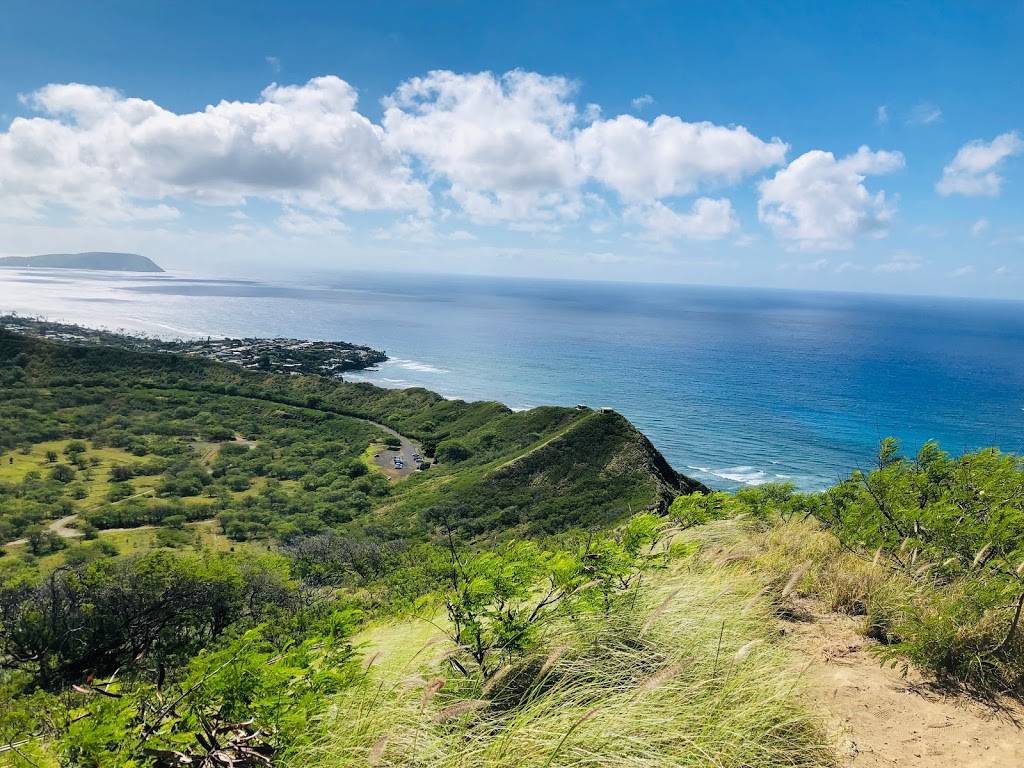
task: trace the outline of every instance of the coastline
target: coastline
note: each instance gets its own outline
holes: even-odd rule
[[[509,403],[496,399],[452,391],[446,381],[423,381],[422,377],[442,377],[452,372],[438,365],[404,357],[393,357],[368,347],[347,342],[325,342],[302,339],[270,338],[236,338],[199,334],[187,340],[178,336],[132,335],[103,328],[94,328],[75,323],[14,315],[0,314],[0,325],[7,323],[16,331],[64,342],[108,345],[141,351],[175,354],[195,355],[254,370],[294,375],[320,375],[353,383],[366,383],[382,389],[424,389],[447,400],[470,402],[490,401],[499,402],[513,412],[521,412],[548,405],[571,406],[569,402]],[[771,467],[742,464],[715,467],[703,464],[682,463],[677,465],[690,476],[715,490],[734,491],[745,487],[750,488],[770,483],[793,483],[799,490],[812,492],[828,488],[835,480],[825,477],[809,477],[775,471]],[[369,351],[371,356],[348,367],[327,371],[295,362],[273,363],[261,369],[258,354],[261,348],[312,347],[332,347]],[[650,431],[640,417],[626,416],[651,441]],[[399,378],[379,375],[390,372],[389,368],[396,368],[421,379]],[[244,349],[238,356],[232,354],[238,349]],[[590,407],[602,407],[589,402]]]
[[[6,271],[0,275],[0,306],[95,327],[125,328],[167,339],[252,336],[359,340],[385,350],[392,359],[375,370],[349,372],[345,377],[387,388],[422,387],[452,399],[501,401],[518,410],[544,404],[612,406],[643,430],[678,468],[697,467],[714,472],[699,476],[715,488],[740,488],[763,479],[795,482],[802,490],[820,489],[871,463],[880,438],[892,435],[912,454],[929,438],[958,453],[994,444],[1010,451],[1019,448],[1024,367],[1024,314],[1007,304],[942,303],[923,315],[921,300],[793,293],[599,285],[330,273],[310,282],[259,283],[190,276]]]
[[[0,315],[0,326],[17,333],[62,342],[95,346],[110,346],[134,351],[197,356],[253,370],[298,375],[317,375],[339,379],[348,372],[368,369],[389,359],[385,352],[361,345],[337,341],[320,341],[279,337],[248,337],[240,338],[207,336],[203,339],[164,339],[143,335],[130,335],[101,328],[92,328],[78,324],[12,315]]]

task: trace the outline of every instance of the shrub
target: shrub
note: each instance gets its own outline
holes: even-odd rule
[[[692,494],[679,496],[673,500],[668,513],[670,518],[680,525],[684,529],[704,524],[733,515],[738,511],[739,507],[734,497],[730,494],[721,492],[706,494]]]
[[[72,441],[65,447],[64,452],[67,456],[73,460],[75,456],[83,453],[88,449],[84,442],[75,440],[77,441]]]
[[[230,491],[239,492],[247,490],[251,485],[250,477],[237,473],[232,473],[224,476],[224,484]]]
[[[284,600],[280,591],[269,592],[267,575],[220,555],[180,555],[162,550],[131,558],[103,558],[75,568],[57,569],[31,587],[0,587],[0,651],[11,666],[31,673],[45,685],[79,679],[87,670],[104,675],[126,664],[139,663],[144,655],[147,663],[169,665],[183,661],[223,633],[234,622],[246,616],[258,616],[268,602]]]
[[[131,479],[133,475],[131,468],[123,465],[116,465],[111,467],[110,472],[110,482],[123,482]]]
[[[897,650],[936,675],[970,685],[1024,691],[1024,661],[1021,614],[1024,604],[1024,466],[1020,458],[990,449],[952,459],[933,442],[926,443],[912,461],[902,456],[894,439],[881,442],[876,469],[869,473],[855,472],[850,479],[826,492],[817,512],[848,547],[873,550],[904,579],[920,587],[904,610],[890,612],[875,607],[871,631],[900,639]]]
[[[438,444],[435,453],[436,459],[441,462],[459,462],[468,459],[471,455],[471,451],[465,445],[458,441],[454,440],[446,440]]]
[[[116,502],[128,498],[134,494],[134,489],[130,483],[126,482],[122,482],[112,486],[107,493],[106,497],[109,502]]]
[[[41,526],[35,526],[25,532],[25,538],[27,539],[29,550],[33,555],[39,556],[49,554],[63,549],[66,545],[66,541],[56,533]]]
[[[156,531],[154,541],[156,547],[176,548],[186,546],[195,543],[195,536],[193,532],[179,527],[174,528],[161,528]]]
[[[75,470],[69,466],[64,464],[58,464],[50,470],[50,478],[55,481],[64,484],[72,482],[75,478]]]

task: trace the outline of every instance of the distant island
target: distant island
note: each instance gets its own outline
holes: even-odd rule
[[[22,257],[0,257],[0,268],[55,268],[89,270],[101,270],[158,273],[165,272],[162,268],[148,258],[138,254],[110,252],[85,252],[81,253],[48,254]]]

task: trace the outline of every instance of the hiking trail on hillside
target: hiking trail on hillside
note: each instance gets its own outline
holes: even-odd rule
[[[785,622],[783,626],[795,650],[806,659],[805,679],[814,705],[826,714],[837,739],[842,768],[1007,768],[1024,765],[1024,707],[1011,701],[991,706],[960,694],[936,688],[912,669],[903,677],[899,668],[883,667],[870,649],[875,642],[857,633],[855,617],[810,611],[810,621]]]

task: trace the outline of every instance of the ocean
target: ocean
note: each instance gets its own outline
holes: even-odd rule
[[[932,438],[953,454],[990,445],[1017,452],[1024,448],[1024,303],[708,287],[386,274],[315,274],[286,281],[229,280],[192,275],[0,270],[0,310],[164,337],[275,336],[352,341],[385,350],[392,359],[377,369],[348,376],[387,387],[424,386],[450,398],[499,400],[518,410],[544,404],[611,406],[625,415],[649,436],[677,469],[720,489],[785,481],[804,489],[822,489],[859,467],[870,467],[879,439],[894,435],[910,453]]]

